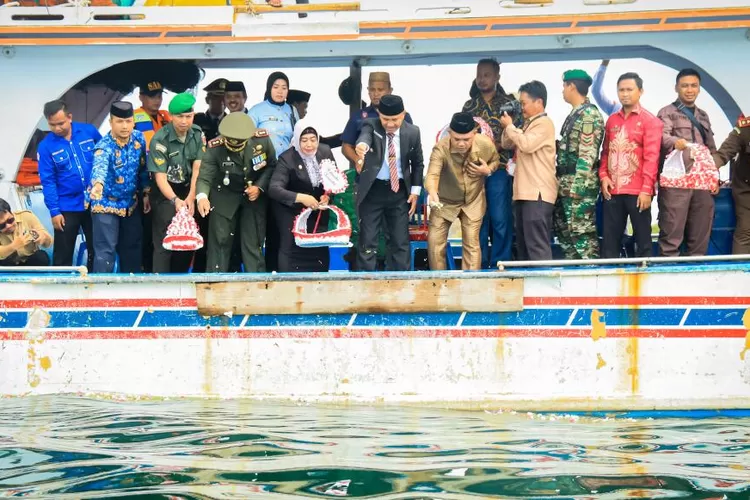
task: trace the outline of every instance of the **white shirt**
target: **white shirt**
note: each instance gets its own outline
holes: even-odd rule
[[[389,158],[389,141],[388,134],[387,131],[385,135],[384,156],[382,165],[375,179],[385,181],[390,181],[390,168],[388,160]],[[403,180],[403,172],[401,164],[400,145],[400,128],[394,134],[392,141],[393,141],[396,154],[396,166],[398,178]],[[421,193],[421,186],[411,186],[410,194],[419,196]],[[375,133],[373,139],[377,140],[379,134]]]

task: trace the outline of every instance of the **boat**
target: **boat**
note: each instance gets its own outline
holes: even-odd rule
[[[323,275],[233,274],[157,275],[89,275],[85,267],[3,270],[0,303],[0,396],[74,394],[116,398],[220,397],[373,404],[410,404],[522,410],[589,411],[750,408],[750,263],[747,256],[716,255],[703,258],[618,259],[592,262],[508,262],[494,272],[328,273]],[[370,64],[442,64],[473,61],[490,53],[508,61],[642,57],[677,69],[688,64],[702,69],[704,86],[732,121],[750,104],[745,82],[748,71],[732,58],[747,49],[750,38],[750,9],[745,0],[717,0],[708,7],[696,0],[460,1],[399,2],[386,0],[284,6],[207,0],[147,0],[128,7],[73,3],[48,7],[9,5],[0,8],[0,93],[7,115],[14,117],[0,154],[0,196],[24,207],[30,194],[14,182],[19,159],[39,118],[27,109],[40,109],[45,101],[60,96],[86,103],[75,114],[100,123],[116,92],[75,87],[100,70],[157,52],[160,59],[191,61],[206,69],[235,63],[250,66],[345,65],[358,83],[361,68]],[[718,237],[731,238],[730,224],[716,228]]]

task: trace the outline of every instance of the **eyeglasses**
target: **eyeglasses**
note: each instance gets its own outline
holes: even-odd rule
[[[6,227],[15,223],[15,218],[12,216],[11,216],[4,222],[0,223],[0,230],[4,230]]]

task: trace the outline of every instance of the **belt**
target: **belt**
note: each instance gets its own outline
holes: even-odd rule
[[[375,179],[375,182],[380,183],[382,183],[390,186],[391,181],[389,180]],[[403,183],[405,181],[401,178],[399,178],[399,183]]]

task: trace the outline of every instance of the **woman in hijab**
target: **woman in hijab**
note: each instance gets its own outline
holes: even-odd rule
[[[269,75],[266,84],[266,89],[263,101],[253,106],[248,112],[257,127],[267,130],[275,150],[277,158],[289,149],[295,124],[300,119],[295,108],[286,102],[289,90],[289,78],[282,72],[274,72]],[[278,263],[277,259],[280,237],[277,229],[278,225],[275,220],[276,212],[273,206],[269,206],[267,217],[267,227],[265,245],[266,270],[269,272],[278,271]]]
[[[292,230],[295,218],[305,207],[316,210],[321,206],[329,203],[330,199],[324,192],[320,162],[324,159],[335,160],[329,147],[319,143],[319,135],[316,129],[311,126],[308,120],[301,120],[296,123],[290,148],[280,156],[270,182],[269,192],[280,236],[278,259],[278,272],[325,272],[329,270],[329,251],[327,247],[302,248],[296,245]],[[324,210],[318,223],[318,232],[327,231],[329,211]],[[308,232],[312,233],[318,217],[316,211],[308,220]]]
[[[295,123],[299,120],[299,116],[294,108],[286,102],[289,90],[289,78],[282,72],[273,72],[267,79],[265,95],[263,101],[253,106],[248,112],[257,127],[268,131],[276,153],[277,158],[289,148]]]

